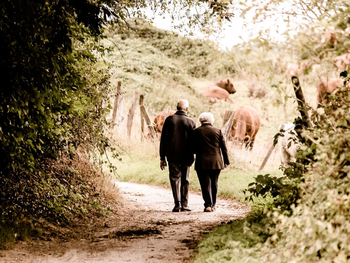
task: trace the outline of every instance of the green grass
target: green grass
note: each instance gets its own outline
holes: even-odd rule
[[[246,225],[246,221],[235,221],[230,224],[219,227],[213,230],[213,232],[205,236],[204,240],[199,243],[197,250],[196,255],[193,261],[195,263],[237,262],[246,262],[246,255],[242,254],[242,248],[245,252],[250,249],[248,248],[262,241],[264,237],[262,237],[253,232],[249,233],[245,232]],[[258,262],[256,259],[255,260],[249,261],[249,263]]]
[[[159,166],[159,157],[158,153],[159,141],[147,141],[149,140],[137,141],[125,140],[119,137],[115,136],[115,138],[119,143],[121,149],[120,154],[121,161],[111,159],[113,163],[117,168],[117,179],[121,181],[134,182],[155,185],[170,188],[168,173],[168,168],[162,171]],[[270,164],[262,171],[258,171],[264,156],[257,146],[256,150],[250,152],[242,149],[229,148],[230,154],[231,165],[222,171],[219,177],[218,196],[244,201],[245,196],[243,192],[258,174],[264,174],[269,173],[277,176],[283,173],[274,167],[278,167],[276,158],[271,157]],[[190,191],[200,192],[200,187],[194,166],[192,166],[190,173]]]

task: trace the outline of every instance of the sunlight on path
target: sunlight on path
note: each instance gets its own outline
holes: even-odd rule
[[[174,206],[173,199],[171,190],[164,188],[142,184],[123,182],[115,182],[116,185],[123,196],[132,202],[134,202],[136,206],[143,210],[158,212],[168,212],[172,215],[178,214],[170,212]],[[229,216],[234,219],[243,215],[241,214],[247,214],[248,207],[234,200],[226,200],[219,198],[217,201],[217,210],[212,213],[203,213],[204,206],[204,202],[201,195],[190,192],[189,201],[189,207],[193,210],[190,212],[181,212],[185,217],[185,219],[191,219],[186,217],[186,215],[198,216],[198,220],[205,221],[213,221],[216,217],[218,221],[224,217]]]

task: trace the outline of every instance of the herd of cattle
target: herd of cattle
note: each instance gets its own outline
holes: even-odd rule
[[[253,106],[244,105],[235,109],[233,122],[228,134],[227,140],[231,141],[235,144],[243,145],[249,150],[253,149],[255,139],[261,125],[261,120],[258,112]],[[278,143],[280,147],[281,164],[286,167],[290,161],[294,161],[298,144],[295,136],[294,125],[291,123],[282,123],[279,128],[279,133],[283,135],[279,137]],[[207,97],[210,103],[214,103],[219,100],[232,101],[229,96],[230,94],[234,94],[236,91],[230,78],[215,83],[208,86],[202,94]],[[344,84],[343,79],[339,78],[320,78],[316,84],[317,90],[317,104],[325,102],[325,97],[327,93],[336,93],[340,87],[345,85],[350,91],[350,84]],[[154,128],[158,135],[161,133],[166,117],[175,113],[173,110],[164,110],[156,115],[154,119]]]

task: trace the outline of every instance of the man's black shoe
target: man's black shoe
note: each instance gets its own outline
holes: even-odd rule
[[[181,208],[180,206],[176,206],[176,204],[172,211],[173,212],[180,212]]]
[[[182,206],[181,211],[188,211],[188,212],[192,210],[188,207],[183,207]]]

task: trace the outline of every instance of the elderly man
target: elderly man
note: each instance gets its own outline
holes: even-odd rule
[[[228,153],[223,135],[221,130],[213,126],[214,118],[212,114],[208,112],[203,112],[199,117],[199,119],[201,126],[194,130],[194,149],[196,156],[195,167],[201,187],[202,192],[202,196],[204,200],[204,212],[211,212],[216,210],[216,201],[218,185],[218,179],[221,169],[226,168],[229,163]]]
[[[180,99],[177,104],[177,112],[173,115],[167,117],[162,130],[160,144],[160,167],[163,171],[167,165],[168,160],[170,182],[172,190],[175,205],[172,211],[174,212],[185,211],[192,211],[188,206],[189,188],[189,177],[190,167],[194,161],[194,156],[191,144],[193,140],[193,131],[195,128],[195,122],[186,115],[189,105],[188,100]]]

